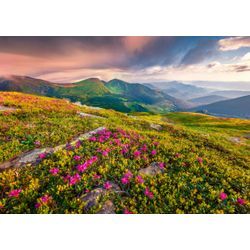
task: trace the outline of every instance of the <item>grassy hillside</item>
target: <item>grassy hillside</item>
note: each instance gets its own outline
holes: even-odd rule
[[[105,86],[103,82],[98,79],[93,78],[89,78],[91,79],[84,80],[70,85],[70,87],[63,87],[57,88],[57,93],[58,97],[63,97],[74,98],[82,101],[86,100],[91,97],[96,96],[102,96],[106,94],[110,94],[110,92]]]
[[[247,152],[247,137],[240,143],[236,143],[230,140],[231,136],[243,137],[249,133],[250,122],[246,120],[232,119],[223,119],[190,113],[175,113],[167,115],[150,115],[146,113],[130,116],[111,110],[98,110],[85,107],[79,107],[62,100],[14,93],[0,93],[0,106],[7,106],[13,109],[8,111],[0,111],[0,127],[1,131],[0,144],[1,162],[5,161],[29,149],[42,148],[68,142],[76,135],[102,126],[106,128],[86,140],[80,141],[75,145],[69,145],[54,153],[44,154],[35,165],[29,164],[20,168],[13,168],[5,170],[0,173],[0,213],[93,213],[102,212],[105,207],[109,207],[114,213],[249,213],[249,172],[250,161]],[[98,190],[103,194],[90,204],[86,198]],[[81,117],[76,113],[80,111],[107,118]],[[145,168],[154,165],[157,171],[149,175],[145,172]]]

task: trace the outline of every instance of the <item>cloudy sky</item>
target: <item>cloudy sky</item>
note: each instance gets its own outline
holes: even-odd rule
[[[114,78],[119,78],[133,82],[153,82],[170,80],[193,81],[250,81],[250,37],[0,37],[0,75],[26,75],[57,82],[71,82],[89,77],[97,77],[107,80]]]

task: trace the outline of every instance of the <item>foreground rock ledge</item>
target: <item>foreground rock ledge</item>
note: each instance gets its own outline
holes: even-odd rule
[[[163,170],[159,165],[158,163],[154,162],[150,164],[151,165],[147,167],[140,170],[139,169],[139,174],[141,175],[154,176],[163,172]]]
[[[50,154],[54,153],[65,148],[69,144],[63,144],[53,148],[49,148],[35,149],[31,151],[24,153],[17,157],[9,161],[3,162],[5,163],[0,164],[0,171],[13,167],[21,167],[26,165],[29,164],[33,165],[40,162],[39,155],[43,153]],[[104,127],[100,127],[94,130],[80,135],[71,142],[70,144],[74,146],[78,141],[80,141],[85,140],[89,138],[94,134],[98,133],[98,132],[103,130],[107,128]]]
[[[100,207],[97,212],[99,214],[115,214],[115,207],[112,200],[107,200],[102,204],[101,204],[103,199],[105,199],[105,197],[109,192],[113,192],[117,193],[121,192],[119,186],[114,183],[110,182],[110,183],[112,186],[112,188],[108,190],[105,189],[100,187],[94,189],[90,192],[86,194],[83,194],[80,199],[85,203],[84,210],[87,213],[92,209],[96,207],[100,206]]]

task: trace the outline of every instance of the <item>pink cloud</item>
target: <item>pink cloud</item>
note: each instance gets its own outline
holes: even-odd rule
[[[223,51],[236,50],[242,47],[250,47],[250,37],[230,37],[232,38],[227,38],[219,40],[218,45],[219,43],[219,49]]]

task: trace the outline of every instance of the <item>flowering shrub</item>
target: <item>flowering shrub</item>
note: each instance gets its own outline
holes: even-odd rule
[[[108,200],[112,200],[116,213],[134,214],[139,213],[249,213],[249,170],[249,159],[244,151],[246,146],[230,148],[221,136],[208,138],[199,133],[181,126],[161,123],[162,127],[161,131],[155,131],[150,128],[150,121],[160,121],[160,116],[146,116],[136,120],[118,112],[107,110],[89,110],[87,112],[109,118],[106,120],[98,121],[94,119],[80,119],[75,113],[75,108],[69,104],[49,98],[34,97],[27,95],[27,100],[22,102],[22,98],[15,94],[6,93],[0,100],[3,104],[14,105],[21,109],[6,116],[0,113],[1,135],[0,151],[1,159],[8,159],[24,150],[37,147],[60,144],[79,133],[103,125],[108,127],[92,136],[87,140],[78,142],[74,145],[68,144],[66,148],[51,154],[40,155],[38,165],[29,165],[16,169],[10,169],[0,173],[0,213],[85,213],[85,204],[80,197],[98,188],[105,190],[105,197],[100,200],[100,206],[93,207],[88,213],[96,213],[102,204]],[[154,175],[141,174],[140,170],[150,166],[154,163],[162,170]],[[27,131],[32,136],[34,143],[25,145],[20,143]],[[117,185],[120,191],[113,191]]]
[[[101,187],[108,191],[112,198],[117,213],[247,213],[249,209],[248,178],[244,169],[231,165],[230,161],[221,159],[221,156],[210,150],[209,151],[188,145],[178,146],[166,141],[159,136],[120,129],[106,129],[95,135],[96,140],[90,139],[82,142],[80,146],[76,147],[72,146],[48,156],[36,166],[29,166],[14,170],[5,171],[0,174],[1,192],[1,213],[84,213],[84,204],[79,198],[82,194],[87,193],[96,188]],[[158,162],[159,167],[164,171],[154,176],[140,175],[139,170],[148,166],[154,162]],[[112,191],[112,183],[117,184],[122,191],[117,193]],[[108,156],[102,152],[109,152]],[[139,152],[136,157],[134,152]],[[152,155],[152,151],[158,152]],[[122,150],[126,148],[126,153]],[[96,212],[95,208],[92,212]]]

